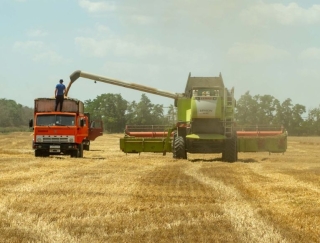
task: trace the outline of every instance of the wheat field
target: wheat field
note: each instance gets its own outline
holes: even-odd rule
[[[106,134],[92,142],[90,151],[84,151],[84,158],[71,158],[67,156],[51,156],[47,158],[35,158],[31,145],[31,132],[0,134],[0,242],[320,242],[320,138],[289,137],[287,153],[281,154],[255,153],[239,153],[239,161],[235,163],[221,162],[221,154],[188,154],[188,160],[174,160],[171,153],[166,156],[152,153],[125,154],[119,150],[119,139],[123,134]]]

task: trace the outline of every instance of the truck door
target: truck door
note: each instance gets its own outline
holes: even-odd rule
[[[85,117],[83,117],[79,116],[78,118],[78,122],[77,135],[80,140],[81,141],[88,136],[89,131],[87,118]]]
[[[103,134],[103,125],[102,121],[91,121],[89,130],[88,139],[88,140],[93,141],[99,136],[102,136]]]

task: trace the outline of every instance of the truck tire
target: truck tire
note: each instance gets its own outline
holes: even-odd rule
[[[83,143],[81,143],[81,145],[80,143],[78,147],[79,155],[78,157],[81,158],[83,158]]]
[[[173,145],[173,158],[180,159],[187,159],[187,154],[185,146],[185,141],[183,137],[182,136],[178,136],[174,138]]]
[[[41,152],[38,150],[36,150],[34,151],[35,157],[40,157],[41,156]]]
[[[91,150],[90,149],[90,145],[86,144],[84,146],[83,144],[83,149],[87,151]]]
[[[228,138],[226,141],[225,146],[225,150],[222,156],[223,161],[230,162],[236,162],[238,159],[237,142],[237,137],[235,136],[231,137],[233,138]]]
[[[49,157],[49,152],[44,151],[40,150],[36,150],[34,151],[35,153],[35,157]]]
[[[78,158],[79,156],[79,149],[75,150],[72,150],[70,154],[71,157],[74,158]]]

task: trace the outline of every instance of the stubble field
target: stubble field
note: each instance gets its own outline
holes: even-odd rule
[[[166,155],[149,153],[126,155],[119,150],[119,139],[123,134],[106,134],[91,143],[91,151],[84,151],[84,158],[71,158],[67,156],[54,156],[47,158],[35,158],[31,145],[31,133],[12,133],[0,135],[0,242],[269,242],[320,242],[320,138],[288,137],[288,151],[284,154],[252,153],[239,153],[239,162],[233,163],[220,162],[221,155],[188,154],[188,161],[173,159],[171,153]]]

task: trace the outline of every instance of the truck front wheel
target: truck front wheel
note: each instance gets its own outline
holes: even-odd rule
[[[78,148],[79,154],[79,158],[83,158],[83,152],[84,148],[83,147],[83,143],[79,144]]]
[[[35,157],[40,157],[41,156],[41,152],[38,150],[36,150],[34,151]]]
[[[78,150],[74,150],[72,151],[71,152],[71,157],[73,158],[77,158],[78,156],[78,152],[79,154]]]

